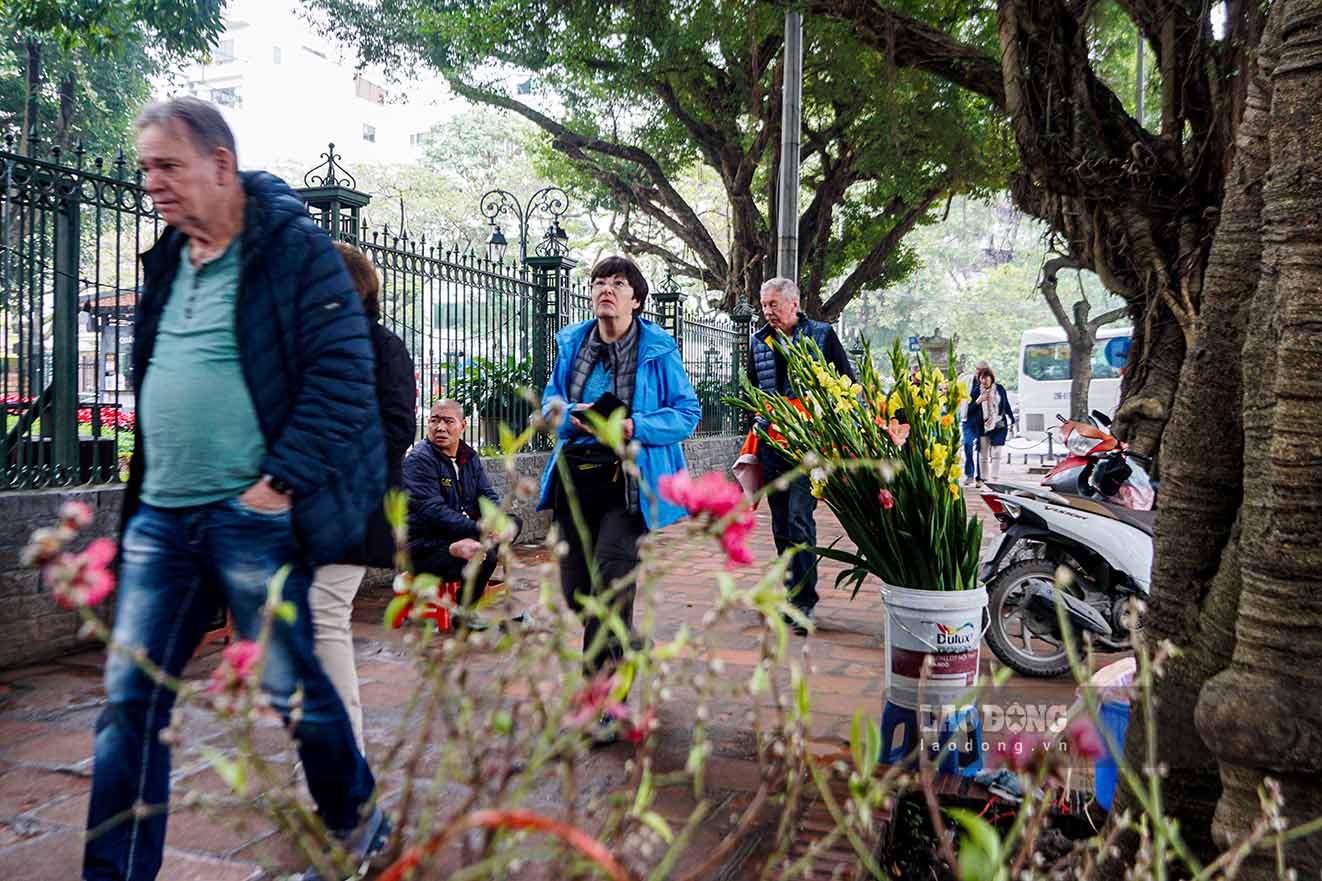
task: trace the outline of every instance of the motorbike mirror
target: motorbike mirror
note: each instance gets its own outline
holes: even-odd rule
[[[1066,424],[1068,421],[1064,415],[1059,413],[1055,415],[1057,419],[1061,424]]]
[[[1092,418],[1103,427],[1110,427],[1113,421],[1104,413],[1095,409],[1091,411]]]

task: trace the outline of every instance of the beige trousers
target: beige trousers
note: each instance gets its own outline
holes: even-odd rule
[[[364,752],[363,716],[356,670],[351,620],[353,601],[367,570],[363,566],[335,564],[316,568],[309,596],[315,639],[315,653],[346,709],[360,750]]]
[[[994,447],[990,445],[990,439],[986,434],[979,438],[980,469],[984,480],[998,480],[1000,469],[1000,456],[1003,447]]]

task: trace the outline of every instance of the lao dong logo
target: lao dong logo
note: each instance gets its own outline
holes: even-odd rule
[[[935,622],[926,622],[934,625],[937,631],[936,640],[937,645],[943,647],[965,649],[971,648],[977,636],[973,622],[966,622],[956,629],[944,624]]]

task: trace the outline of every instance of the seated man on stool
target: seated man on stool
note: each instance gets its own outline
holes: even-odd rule
[[[468,424],[461,405],[452,399],[440,399],[431,407],[424,440],[415,444],[404,458],[403,481],[408,498],[409,550],[415,572],[433,574],[447,581],[462,581],[466,562],[481,551],[479,497],[485,497],[498,506],[501,502],[491,485],[481,460],[475,450],[461,439]],[[473,584],[464,586],[455,618],[459,626],[471,630],[484,630],[490,625],[472,610],[472,605],[482,596],[497,564],[496,550],[488,552]],[[522,523],[512,515],[516,537]]]

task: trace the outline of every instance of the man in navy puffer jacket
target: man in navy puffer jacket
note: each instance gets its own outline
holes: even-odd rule
[[[133,379],[137,405],[134,454],[126,500],[114,641],[143,655],[171,676],[178,676],[220,606],[228,606],[240,639],[258,639],[269,581],[287,564],[282,597],[297,610],[293,623],[276,620],[259,664],[272,705],[289,720],[296,692],[303,693],[295,736],[310,791],[327,826],[358,857],[380,847],[388,826],[380,809],[370,807],[375,784],[340,700],[316,659],[308,595],[313,565],[342,558],[361,538],[368,511],[381,503],[385,466],[368,329],[357,294],[330,240],[289,187],[270,174],[238,174],[233,135],[214,106],[187,97],[150,106],[138,120],[138,154],[146,191],[169,226],[143,258],[144,280],[135,323]],[[82,876],[89,881],[151,881],[161,866],[169,798],[170,750],[158,737],[170,718],[175,691],[157,684],[121,652],[110,654],[105,675],[107,706],[97,724],[94,771]],[[251,655],[235,654],[221,683],[227,690],[251,675]]]

